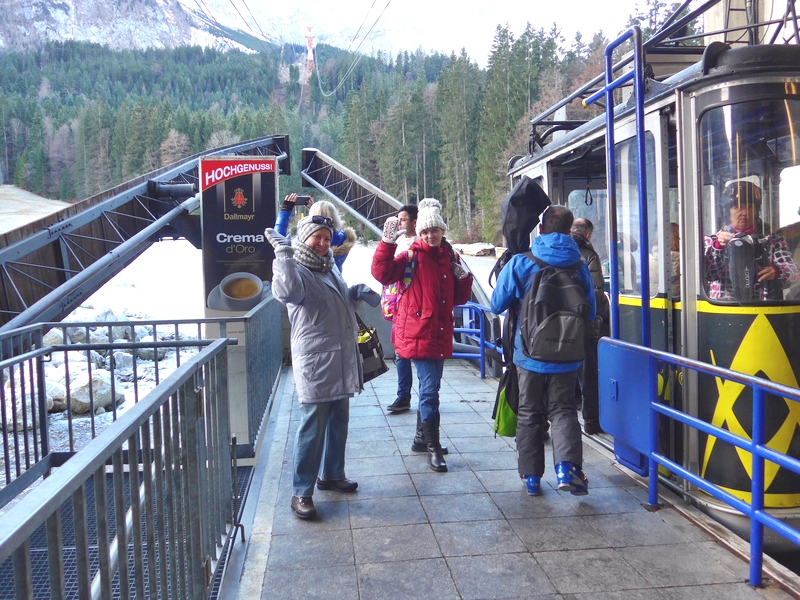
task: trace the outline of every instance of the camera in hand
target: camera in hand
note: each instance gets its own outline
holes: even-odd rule
[[[782,299],[782,287],[780,281],[768,280],[758,283],[758,272],[769,265],[769,258],[767,249],[756,237],[740,232],[727,245],[728,263],[733,296],[737,300],[746,302],[762,299]],[[759,292],[763,289],[764,293]]]
[[[306,206],[309,202],[311,200],[311,196],[309,195],[298,195],[295,201],[295,206]]]

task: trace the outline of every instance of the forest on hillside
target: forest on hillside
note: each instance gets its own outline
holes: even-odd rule
[[[441,200],[451,229],[449,236],[458,241],[500,241],[500,202],[509,189],[504,170],[510,156],[526,153],[530,119],[599,72],[607,39],[597,33],[587,44],[579,34],[567,44],[556,26],[536,29],[530,25],[517,36],[506,26],[497,26],[486,70],[465,55],[416,52],[363,56],[320,44],[315,50],[316,72],[304,83],[305,57],[300,47],[271,48],[257,54],[190,47],[168,50],[113,51],[101,45],[77,42],[54,42],[32,52],[0,54],[0,179],[49,198],[79,200],[187,156],[220,146],[272,134],[289,134],[293,161],[299,163],[301,147],[317,147],[403,202],[415,202],[427,196]],[[648,0],[648,8],[629,19],[652,30],[670,14],[662,1]],[[282,192],[300,189],[299,164],[293,164],[293,175],[282,186]],[[595,113],[575,108],[568,118],[585,118]]]

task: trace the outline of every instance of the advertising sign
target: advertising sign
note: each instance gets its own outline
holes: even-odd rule
[[[252,309],[265,297],[272,277],[273,248],[264,236],[264,229],[275,225],[276,212],[277,166],[274,157],[234,157],[207,157],[200,160],[199,173],[202,195],[201,208],[204,286],[207,309],[226,311],[246,311]]]

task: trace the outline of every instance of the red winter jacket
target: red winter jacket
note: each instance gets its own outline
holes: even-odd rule
[[[402,296],[393,319],[392,338],[398,356],[410,359],[444,359],[452,357],[454,324],[453,307],[466,302],[470,296],[473,280],[471,275],[462,280],[457,280],[451,273],[450,244],[443,240],[441,247],[431,247],[419,238],[411,246],[415,264],[411,283]],[[374,254],[371,271],[374,278],[385,286],[403,279],[408,254],[402,253],[394,257],[396,246],[381,241]]]

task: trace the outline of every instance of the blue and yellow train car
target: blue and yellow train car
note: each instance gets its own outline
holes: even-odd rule
[[[800,46],[793,44],[733,45],[716,42],[704,47],[645,46],[650,79],[644,99],[644,124],[647,220],[647,236],[640,228],[636,126],[632,104],[621,100],[614,113],[616,212],[608,207],[605,115],[586,121],[544,119],[566,105],[566,101],[532,122],[529,154],[509,162],[511,184],[529,176],[546,191],[554,203],[566,205],[578,216],[594,222],[593,245],[607,266],[612,252],[616,253],[618,268],[618,329],[620,338],[638,344],[642,338],[642,296],[649,298],[651,347],[796,387],[800,378],[800,74]],[[749,436],[752,398],[743,386],[665,368],[660,375],[660,393],[667,403],[738,434]],[[666,424],[659,437],[663,449],[675,460],[746,501],[750,498],[749,455],[715,439]],[[770,396],[767,437],[772,448],[800,458],[800,404]],[[790,520],[800,519],[800,478],[767,462],[765,489],[767,509]],[[666,480],[687,498],[735,530],[745,531],[735,512],[666,472]],[[647,261],[648,280],[642,281],[642,262]],[[610,228],[609,213],[615,214],[616,233]],[[566,100],[581,99],[581,90]],[[664,65],[674,66],[663,74]]]

